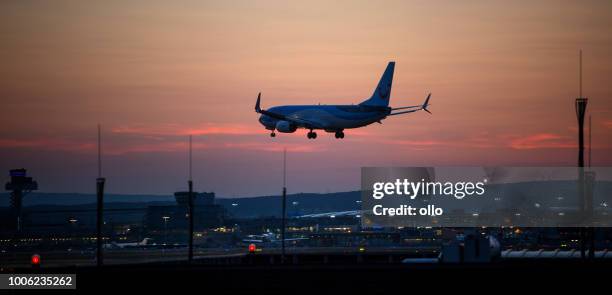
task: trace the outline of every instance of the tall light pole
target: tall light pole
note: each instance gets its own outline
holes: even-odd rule
[[[169,216],[162,216],[162,218],[164,221],[164,244],[162,248],[162,255],[165,256],[165,248],[166,248],[168,243],[167,240],[167,223],[170,218]]]
[[[589,210],[589,214],[592,215],[593,213],[593,194],[595,178],[595,172],[591,170],[592,158],[592,117],[593,116],[589,115],[589,127],[588,163],[589,171],[585,173],[585,183],[586,187],[585,194]],[[590,226],[589,231],[589,259],[595,259],[595,228]]]
[[[588,217],[592,212],[592,205],[585,193],[585,182],[584,159],[584,121],[588,99],[582,96],[582,50],[580,50],[579,57],[579,96],[575,101],[575,107],[578,124],[578,191],[583,217]],[[586,242],[586,228],[580,228],[580,248],[581,258],[585,260]]]
[[[189,226],[188,253],[188,261],[190,265],[193,260],[193,244],[194,222],[194,197],[193,192],[192,169],[192,135],[189,135],[189,175],[188,186],[189,190],[188,195],[188,204]]]
[[[97,199],[97,233],[96,237],[97,247],[97,266],[100,267],[103,265],[103,238],[102,234],[103,228],[103,210],[104,194],[105,178],[102,177],[102,166],[101,155],[102,151],[101,146],[101,127],[98,123],[98,178],[96,179]]]
[[[285,225],[286,219],[286,148],[284,148],[283,153],[283,180],[282,201],[282,205],[281,228],[281,263],[285,263],[285,239],[286,223]]]

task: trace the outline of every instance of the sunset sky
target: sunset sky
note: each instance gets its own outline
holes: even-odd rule
[[[578,95],[578,50],[584,49],[584,96],[589,98],[588,113],[593,117],[593,165],[612,166],[612,1],[292,1],[1,1],[0,8],[0,173],[8,180],[8,169],[24,167],[38,180],[41,191],[94,193],[96,172],[96,124],[103,125],[104,173],[110,193],[167,194],[187,187],[187,136],[194,135],[194,180],[196,190],[215,191],[220,198],[278,194],[282,183],[282,148],[288,148],[288,193],[358,190],[361,166],[510,165],[529,166],[575,166],[577,156],[574,100]],[[393,117],[365,128],[347,131],[343,141],[321,132],[316,140],[307,140],[305,130],[270,138],[253,109],[257,93],[261,91],[263,108],[284,104],[357,104],[370,96],[388,61],[396,61],[391,106],[419,105],[430,91],[433,116],[423,112]]]

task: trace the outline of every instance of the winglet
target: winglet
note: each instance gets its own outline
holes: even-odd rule
[[[433,114],[426,108],[429,106],[429,102],[431,95],[431,94],[430,92],[426,99],[422,107],[423,110],[431,114]]]
[[[261,91],[258,95],[255,107],[255,111],[258,113],[262,112],[261,111],[260,105]]]

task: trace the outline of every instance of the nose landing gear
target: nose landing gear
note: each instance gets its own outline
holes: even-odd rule
[[[344,138],[344,134],[343,131],[338,131],[336,132],[335,133],[335,138],[340,139]]]
[[[312,130],[307,133],[307,138],[310,139],[316,139],[317,135],[315,131],[314,133]]]
[[[273,138],[276,136],[275,132],[271,132],[270,136]]]

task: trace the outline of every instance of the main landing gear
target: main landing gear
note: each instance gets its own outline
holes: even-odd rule
[[[307,134],[307,138],[310,139],[316,139],[317,135],[315,131],[314,133],[311,129]]]
[[[338,131],[336,132],[335,133],[335,138],[340,139],[344,138],[344,134],[343,131]]]

